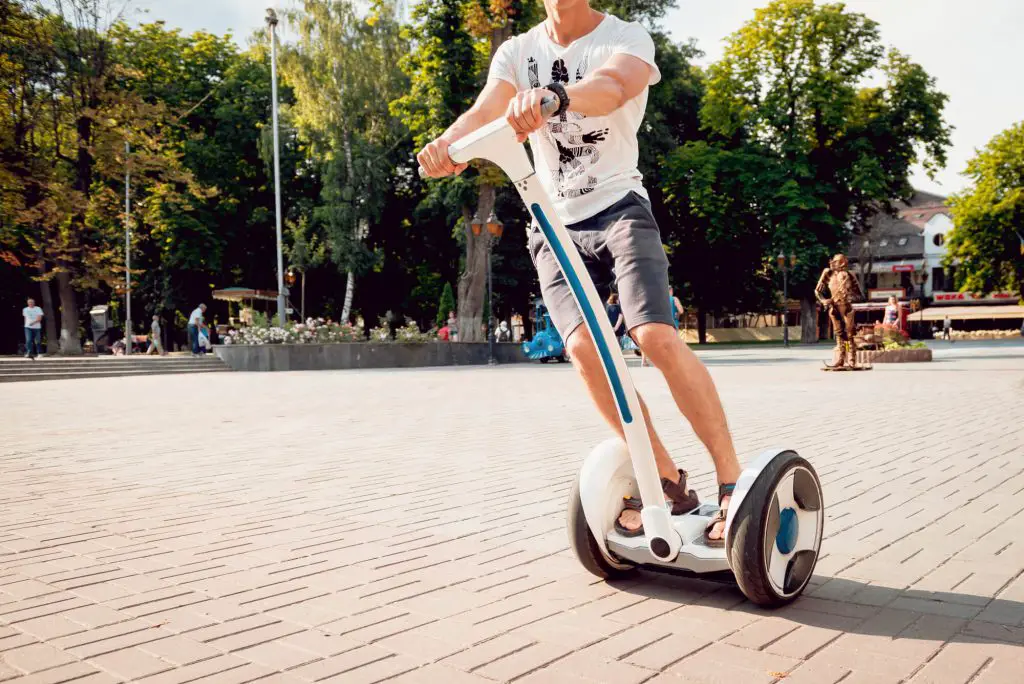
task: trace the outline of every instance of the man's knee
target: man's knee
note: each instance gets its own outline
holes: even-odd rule
[[[675,329],[665,324],[657,323],[649,323],[640,326],[632,331],[633,336],[641,350],[656,367],[663,368],[679,361],[682,344]]]

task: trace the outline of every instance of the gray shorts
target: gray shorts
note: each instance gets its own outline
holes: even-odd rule
[[[652,322],[674,325],[669,293],[668,262],[661,240],[660,233],[648,201],[633,191],[598,214],[566,227],[602,300],[600,315],[604,315],[604,304],[615,284],[617,290],[627,330]],[[565,279],[538,226],[534,224],[529,235],[529,250],[538,273],[543,299],[553,322],[564,340],[584,321]]]

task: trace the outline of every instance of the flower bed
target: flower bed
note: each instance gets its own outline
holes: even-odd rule
[[[1004,339],[1015,338],[1021,336],[1020,330],[993,330],[965,331],[951,330],[950,337],[955,340],[971,340]],[[944,339],[942,330],[938,330],[937,332],[933,333],[933,337],[938,340]]]
[[[864,364],[887,363],[932,362],[932,350],[927,348],[912,348],[904,347],[881,350],[862,350],[857,353],[858,363]]]
[[[287,323],[284,328],[277,326],[251,326],[243,328],[229,335],[224,336],[224,344],[258,345],[275,344],[317,344],[359,342],[366,340],[360,327],[330,322],[320,318],[308,318],[305,323]]]

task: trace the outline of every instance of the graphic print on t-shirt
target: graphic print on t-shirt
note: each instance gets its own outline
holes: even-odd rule
[[[558,151],[558,167],[551,173],[560,198],[573,198],[593,192],[598,180],[587,172],[600,158],[598,144],[606,139],[608,128],[583,133],[583,122],[587,116],[576,112],[565,112],[556,119],[550,119],[540,135]],[[564,61],[558,57],[551,65],[551,82],[569,84],[569,71]],[[539,65],[532,55],[528,60],[528,71],[531,88],[542,88],[539,76]],[[581,61],[574,69],[575,82],[582,80],[586,73],[588,57],[584,54]],[[586,184],[582,187],[572,187],[583,176]]]

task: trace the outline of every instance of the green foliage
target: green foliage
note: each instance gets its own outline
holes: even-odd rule
[[[1015,290],[1024,298],[1024,122],[1019,122],[996,136],[968,163],[966,174],[971,180],[971,187],[951,198],[954,228],[949,234],[947,261],[950,265],[956,264],[956,283],[961,290],[988,292],[1004,289]]]
[[[792,284],[803,297],[809,297],[818,274],[830,254],[848,244],[850,225],[911,191],[908,179],[911,166],[920,161],[929,169],[943,164],[950,131],[941,118],[946,99],[923,69],[895,51],[885,52],[876,23],[861,14],[846,11],[843,4],[817,4],[811,0],[775,0],[730,38],[723,59],[710,68],[701,119],[710,132],[734,145],[744,145],[771,160],[757,179],[764,200],[755,210],[772,230],[772,246],[799,257]],[[885,84],[869,87],[872,77],[880,73]]]
[[[294,88],[295,102],[288,115],[305,147],[309,164],[318,168],[323,180],[322,193],[312,215],[317,228],[321,229],[327,254],[340,271],[360,276],[379,265],[379,258],[365,243],[372,225],[379,221],[391,194],[380,190],[393,185],[397,159],[392,154],[406,132],[389,111],[389,102],[407,90],[406,79],[396,64],[407,50],[390,3],[375,2],[365,16],[349,0],[304,0],[300,7],[285,13],[298,35],[296,42],[282,48],[282,73]]]
[[[735,313],[776,309],[774,285],[767,259],[770,235],[755,209],[763,201],[757,181],[764,175],[769,160],[744,148],[731,149],[701,141],[687,143],[665,158],[661,171],[662,191],[673,229],[669,255],[672,272],[679,275],[677,294],[697,308],[700,321],[704,312]]]
[[[456,303],[453,288],[449,282],[445,282],[443,291],[441,295],[435,320],[438,327],[444,326],[447,320],[449,312],[455,311],[456,307]]]

